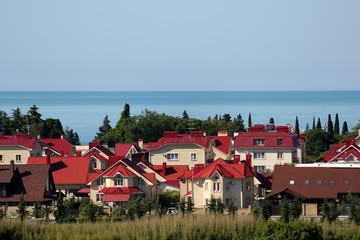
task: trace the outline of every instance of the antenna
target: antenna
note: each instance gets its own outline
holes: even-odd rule
[[[192,128],[192,119],[187,120],[189,121],[188,125],[189,123],[189,128],[187,128],[190,132],[191,135],[191,130],[195,130],[197,128]]]

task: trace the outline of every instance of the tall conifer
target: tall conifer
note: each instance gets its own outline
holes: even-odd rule
[[[299,137],[300,137],[300,133],[299,126],[298,116],[296,116],[295,131],[298,136]]]
[[[251,113],[250,111],[248,119],[248,127],[251,127],[252,126]]]
[[[348,134],[348,126],[346,121],[344,121],[342,129],[342,135],[346,134],[347,132]]]
[[[321,129],[321,122],[319,117],[317,123],[316,127],[317,129]]]
[[[335,121],[334,126],[334,134],[336,135],[340,135],[339,120],[338,113],[336,113]]]
[[[329,113],[328,118],[328,131],[330,135],[330,139],[333,139],[334,131],[333,127],[333,123],[331,119],[331,115]]]
[[[316,128],[315,125],[315,116],[313,116],[313,122],[312,129],[314,130]]]

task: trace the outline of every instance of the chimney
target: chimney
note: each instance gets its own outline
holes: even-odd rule
[[[46,155],[46,159],[45,164],[50,164],[50,155],[48,152]]]
[[[165,177],[166,174],[166,166],[167,166],[166,162],[163,162],[162,167],[162,172]]]
[[[13,174],[14,172],[14,160],[11,160],[10,163],[10,173]]]
[[[251,169],[252,165],[252,155],[251,154],[247,154],[246,157],[246,163]]]
[[[78,157],[81,157],[82,153],[82,151],[76,151],[76,155],[74,156]]]
[[[37,139],[40,139],[40,134],[38,134],[37,137]]]
[[[64,151],[62,151],[60,153],[62,158],[63,156],[64,158]]]
[[[140,149],[143,149],[143,139],[139,139],[138,141],[138,145]]]
[[[100,146],[100,142],[90,142],[89,145],[89,150],[96,146]]]
[[[225,130],[221,130],[219,131],[218,131],[217,135],[220,136],[228,136],[228,132]]]
[[[64,134],[61,134],[60,139],[64,139]]]
[[[240,155],[234,155],[234,159],[233,163],[235,164],[239,164],[240,162]]]

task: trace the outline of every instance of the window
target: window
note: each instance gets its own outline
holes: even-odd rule
[[[321,185],[322,184],[322,180],[317,180],[316,183],[316,185]]]
[[[254,159],[264,159],[265,157],[265,153],[261,152],[254,152]]]
[[[103,197],[104,194],[99,193],[95,196],[97,196],[97,202],[98,202],[102,201]]]
[[[93,169],[97,169],[97,163],[95,159],[93,159],[91,160],[91,164],[93,168]]]
[[[68,190],[66,190],[65,195],[66,193],[66,197],[71,197],[71,192]]]
[[[283,139],[279,138],[281,139],[277,139],[277,145],[279,146],[283,144]]]
[[[304,185],[309,185],[310,181],[309,183],[309,180],[304,180]]]
[[[343,185],[349,185],[349,180],[344,180],[343,183]]]
[[[334,180],[329,180],[329,185],[334,185],[335,181],[334,183]]]
[[[283,152],[278,152],[277,154],[277,158],[280,160],[283,159]]]
[[[16,155],[16,162],[21,162],[22,161],[21,156],[22,155]]]
[[[3,155],[0,155],[0,162],[3,162]]]
[[[215,182],[214,184],[213,182],[213,191],[215,192],[219,192],[220,190],[220,183],[219,182]]]
[[[137,180],[138,186],[142,186],[145,185],[145,181],[141,178],[137,178]]]
[[[167,156],[167,160],[179,160],[179,154],[177,153],[168,153]]]
[[[225,191],[229,191],[229,182],[226,182],[225,185]]]
[[[191,159],[192,161],[196,161],[197,159],[197,153],[191,153]]]
[[[246,182],[246,188],[249,192],[251,189],[251,182]]]
[[[265,140],[263,139],[253,139],[253,144],[254,146],[261,145],[265,145]]]
[[[205,191],[208,191],[208,183],[205,183]]]
[[[103,178],[99,178],[96,183],[98,187],[99,186],[102,186],[103,184]]]
[[[123,178],[120,176],[116,176],[115,179],[115,186],[122,186],[123,184]]]
[[[295,180],[290,180],[289,183],[290,185],[294,185],[295,184]]]
[[[260,173],[264,172],[265,168],[265,166],[253,166],[255,167],[255,171],[259,173]]]

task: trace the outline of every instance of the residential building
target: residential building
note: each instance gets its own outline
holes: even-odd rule
[[[225,160],[231,160],[231,158],[233,150],[233,145],[232,141],[231,136],[228,136],[228,132],[226,131],[218,131],[218,136],[210,136],[210,138],[214,140],[215,144],[216,145],[212,147],[213,154],[213,158],[216,159],[221,158]]]
[[[221,199],[224,204],[228,205],[232,200],[238,208],[246,208],[253,203],[254,187],[254,171],[244,162],[238,162],[236,161],[232,164],[228,163],[222,159],[218,159],[205,167],[201,166],[197,166],[192,170],[187,171],[184,175],[180,177],[180,195],[182,198],[187,197],[191,197],[195,208],[206,208],[212,196],[214,199]],[[248,156],[248,161],[251,161],[251,156]]]
[[[48,153],[50,153],[51,156],[75,156],[76,152],[76,150],[75,145],[73,145],[65,139],[63,137],[59,139],[42,139],[42,141],[47,145],[44,147],[45,153],[43,156],[47,154]]]
[[[187,165],[191,168],[198,164],[203,164],[205,165],[213,161],[213,154],[212,149],[214,145],[216,147],[215,142],[212,138],[205,136],[205,133],[201,131],[194,131],[189,134],[179,134],[176,132],[166,131],[163,138],[161,138],[156,142],[144,143],[143,148],[149,152],[149,162],[155,165],[162,165],[163,161],[170,165]]]
[[[23,193],[24,200],[29,211],[33,203],[37,202],[43,205],[50,205],[52,201],[56,199],[56,192],[50,165],[44,164],[35,166],[33,165],[15,165],[13,159],[9,164],[0,166],[0,204],[4,206],[6,215],[9,216],[10,213],[15,214],[21,197]]]
[[[129,201],[133,200],[140,196],[148,197],[152,199],[156,198],[157,191],[156,187],[158,183],[154,173],[146,172],[128,159],[120,159],[103,172],[88,183],[90,187],[90,200],[97,204],[106,203],[111,207],[118,205],[126,207]]]
[[[291,127],[289,126],[267,127],[267,125],[260,125],[258,126],[254,126],[249,128],[248,132],[245,133],[241,133],[235,137],[234,144],[235,154],[240,156],[241,159],[245,159],[245,154],[251,154],[253,157],[252,166],[260,173],[268,170],[273,171],[275,165],[280,165],[296,163],[305,163],[305,140],[299,137],[291,131]]]
[[[87,156],[91,157],[91,163],[94,169],[98,169],[103,170],[107,169],[109,166],[109,158],[112,156],[116,156],[115,154],[104,146],[101,145],[100,142],[90,142],[89,145],[89,150],[86,151],[83,155],[83,156]]]

